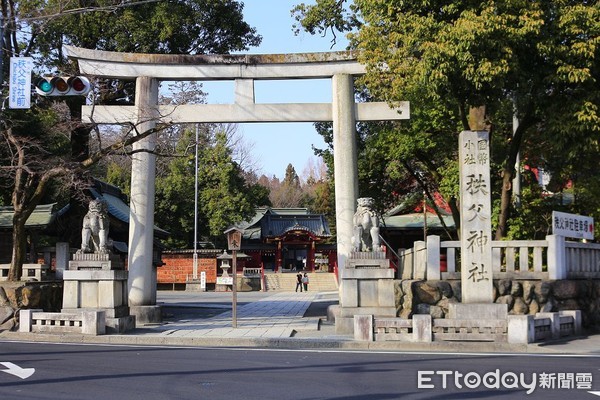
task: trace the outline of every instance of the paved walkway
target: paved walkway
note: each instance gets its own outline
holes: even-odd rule
[[[235,338],[274,338],[291,337],[294,332],[312,330],[317,331],[319,327],[319,318],[303,318],[305,312],[318,295],[316,292],[279,292],[262,299],[237,307],[237,328],[232,328],[232,311],[228,311],[210,318],[191,320],[181,320],[147,329],[147,334],[169,337],[201,338],[208,337]]]

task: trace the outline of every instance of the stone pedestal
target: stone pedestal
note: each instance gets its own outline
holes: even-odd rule
[[[130,312],[135,319],[136,323],[143,325],[162,323],[162,311],[161,306],[157,305],[149,305],[145,306],[130,306]]]
[[[135,317],[130,314],[127,302],[127,286],[128,272],[123,269],[123,263],[116,257],[110,254],[95,254],[74,254],[74,260],[69,262],[69,269],[64,271],[63,278],[64,282],[63,305],[62,312],[89,311],[95,310],[104,311],[106,315],[106,333],[121,333],[135,328]]]
[[[69,262],[68,270],[124,270],[124,264],[117,255],[109,253],[79,253],[79,252],[73,255],[73,260]]]
[[[473,320],[506,320],[508,316],[508,307],[506,304],[484,303],[474,303],[470,304],[456,303],[448,303],[448,313],[446,317],[448,319]]]
[[[396,317],[396,311],[393,282],[394,278],[394,270],[390,268],[389,261],[382,252],[353,252],[348,260],[343,274],[339,313],[336,317],[336,334],[354,334],[354,315],[372,315],[376,317]]]
[[[189,280],[186,282],[185,291],[187,292],[191,291],[192,292],[205,292],[206,290],[205,284],[203,288],[202,281],[198,280]]]

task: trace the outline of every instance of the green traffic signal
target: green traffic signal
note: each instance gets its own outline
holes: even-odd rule
[[[48,81],[44,79],[40,79],[36,84],[36,91],[40,90],[41,91],[45,94],[49,94],[53,89],[53,88],[52,84]]]

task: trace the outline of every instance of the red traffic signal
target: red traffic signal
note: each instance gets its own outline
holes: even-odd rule
[[[63,76],[59,77],[43,77],[36,80],[35,85],[36,93],[43,96],[69,96],[86,95],[91,89],[90,81],[86,77],[78,76]]]

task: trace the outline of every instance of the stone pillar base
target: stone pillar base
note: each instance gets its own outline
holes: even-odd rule
[[[160,305],[148,305],[144,306],[130,306],[130,314],[135,316],[135,320],[137,324],[145,325],[146,324],[153,324],[162,323],[162,310]]]
[[[100,261],[80,260],[76,263],[86,263],[89,269],[76,269],[82,266],[71,261],[69,265],[69,270],[64,271],[63,306],[61,312],[65,313],[87,311],[103,311],[106,318],[106,333],[122,333],[135,328],[136,318],[130,315],[130,311],[127,305],[127,282],[128,272],[123,270],[106,269],[100,268]],[[95,254],[85,254],[88,258],[92,258]],[[108,266],[110,268],[111,262],[105,260]],[[98,255],[98,257],[108,257],[108,255]],[[92,268],[95,264],[98,268]]]
[[[136,318],[132,315],[116,318],[106,318],[106,324],[105,322],[106,329],[106,333],[111,334],[117,334],[124,333],[131,330],[135,329],[136,325]]]
[[[198,281],[194,280],[195,281],[190,281],[186,282],[186,284],[185,291],[202,292],[206,291],[206,287],[203,288],[201,283],[198,279]]]
[[[337,316],[335,322],[335,330],[336,334],[341,335],[354,335],[354,317],[343,317]]]
[[[354,252],[353,256],[360,256],[360,258],[352,258],[347,260],[347,265],[342,275],[342,281],[340,293],[340,302],[339,315],[335,315],[336,334],[354,334],[354,315],[371,315],[375,317],[396,317],[396,311],[393,282],[394,276],[394,270],[389,267],[389,261],[377,252],[358,253]]]
[[[338,313],[335,317],[336,334],[347,334],[354,335],[354,316],[373,315],[380,317],[392,318],[396,316],[396,307],[340,307]]]

